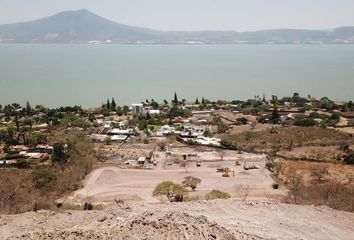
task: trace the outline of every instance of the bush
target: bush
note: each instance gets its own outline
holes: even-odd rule
[[[314,126],[318,124],[317,123],[314,119],[310,118],[299,118],[295,120],[294,125],[306,127]]]
[[[277,161],[268,161],[265,166],[269,171],[279,173],[282,168],[283,167],[281,162]]]
[[[56,176],[55,175],[51,170],[46,168],[42,168],[42,169],[35,170],[33,173],[33,181],[36,187],[39,188],[48,187],[52,186],[53,182],[56,180]]]
[[[248,121],[245,117],[241,117],[236,119],[236,124],[239,125],[245,125],[249,122]]]
[[[19,159],[16,164],[17,168],[21,169],[25,169],[30,167],[30,166],[29,162],[25,159]]]
[[[205,195],[205,197],[207,200],[216,199],[226,199],[230,198],[230,194],[227,193],[219,190],[215,190],[215,189],[211,191]]]
[[[273,189],[278,189],[279,188],[279,184],[275,183],[272,184]]]
[[[57,143],[53,145],[53,151],[52,160],[55,162],[61,162],[66,160],[67,158],[67,157],[64,150],[64,144],[60,143]]]
[[[329,175],[329,171],[324,167],[316,167],[311,169],[311,176],[315,177],[318,181],[324,181],[326,177],[327,176]]]
[[[354,163],[354,152],[351,153],[347,156],[346,157],[344,160],[345,163],[348,164],[353,165]]]

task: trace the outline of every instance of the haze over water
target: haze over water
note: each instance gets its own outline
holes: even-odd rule
[[[76,104],[85,107],[98,106],[108,98],[114,97],[118,104],[129,104],[153,98],[160,101],[164,99],[171,100],[175,91],[181,99],[192,100],[203,97],[213,100],[224,99],[246,99],[265,94],[268,99],[274,94],[280,97],[298,92],[304,96],[311,95],[317,97],[327,96],[337,100],[354,100],[354,45],[348,45],[66,45],[0,44],[0,104],[16,102],[23,104],[28,100],[34,105],[41,104],[53,107]]]

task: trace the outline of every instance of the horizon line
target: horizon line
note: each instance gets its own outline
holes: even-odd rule
[[[288,27],[277,27],[263,28],[255,30],[249,30],[243,31],[222,29],[216,30],[218,29],[210,29],[188,30],[175,30],[159,29],[152,27],[146,27],[138,26],[133,24],[118,22],[97,14],[95,12],[85,8],[78,9],[70,9],[58,12],[52,13],[46,16],[40,17],[33,19],[15,22],[5,23],[0,23],[0,26],[8,25],[21,24],[36,21],[43,19],[52,17],[63,13],[76,12],[83,12],[85,11],[96,16],[115,23],[132,27],[144,28],[145,29],[164,32],[226,32],[245,33],[265,31],[283,30],[306,31],[329,31],[341,28],[354,27],[354,25],[343,25],[335,27],[321,28],[304,28],[298,27],[294,28]]]

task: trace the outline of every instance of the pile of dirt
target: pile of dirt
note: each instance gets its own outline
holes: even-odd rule
[[[229,231],[215,223],[209,222],[205,216],[192,217],[186,213],[180,213],[172,211],[165,213],[158,213],[148,211],[135,217],[120,227],[120,236],[123,238],[130,238],[133,236],[138,239],[211,239],[234,239],[237,237]]]
[[[210,239],[301,239],[327,240],[334,239],[351,239],[354,234],[354,213],[338,211],[322,206],[301,206],[259,201],[241,202],[234,199],[219,200],[177,203],[155,204],[117,204],[110,206],[106,206],[104,210],[80,211],[67,210],[60,212],[46,211],[30,212],[18,215],[0,215],[0,240],[36,240],[63,239],[67,240],[104,239],[108,240],[115,239],[166,239],[170,240],[181,239],[189,240]]]
[[[164,239],[168,240],[187,239],[245,239],[241,235],[237,236],[226,229],[215,223],[210,223],[205,216],[199,216],[195,217],[191,216],[186,213],[179,213],[174,211],[166,212],[153,212],[147,211],[119,224],[120,220],[116,222],[107,216],[102,216],[96,220],[101,223],[108,221],[104,226],[98,226],[88,229],[82,225],[61,231],[39,231],[29,232],[7,238],[10,240],[26,240],[39,239],[43,240],[58,239],[74,240],[89,239]]]

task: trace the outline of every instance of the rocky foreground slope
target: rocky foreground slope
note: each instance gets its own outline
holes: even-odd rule
[[[254,202],[244,203],[233,200],[217,200],[213,201],[180,203],[134,205],[118,204],[101,211],[66,211],[61,213],[49,211],[30,212],[19,215],[0,215],[0,239],[117,239],[322,239],[353,239],[354,233],[354,214],[330,209],[326,207],[301,206],[262,202]]]

